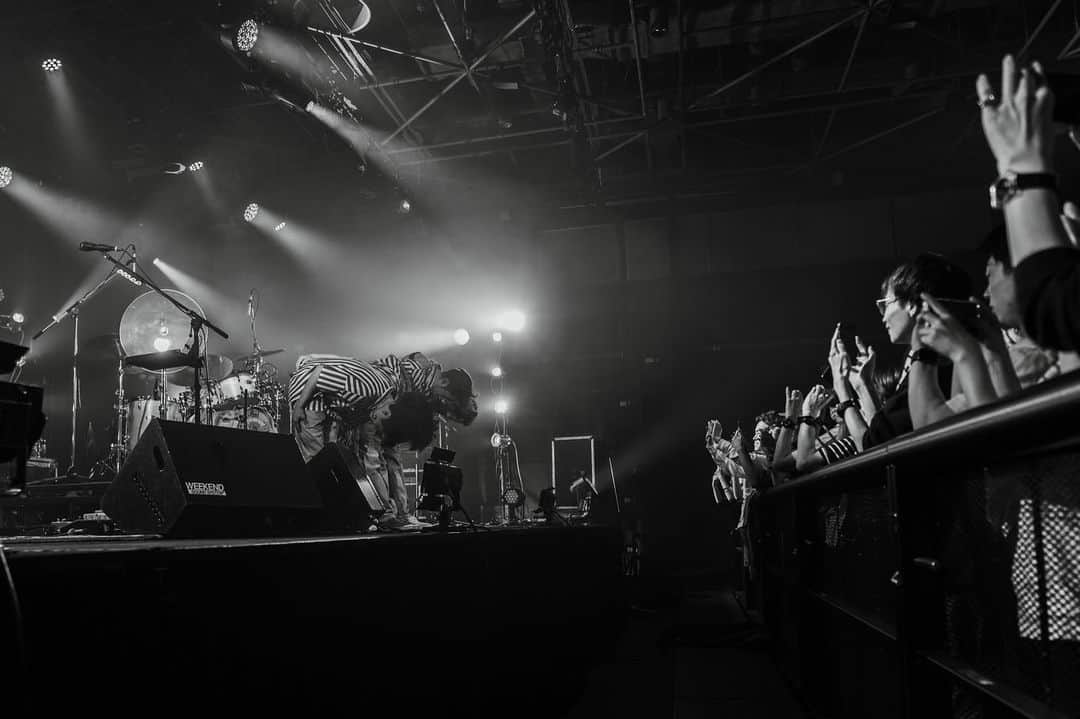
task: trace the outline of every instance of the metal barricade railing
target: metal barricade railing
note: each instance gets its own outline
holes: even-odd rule
[[[754,594],[772,631],[779,665],[810,707],[829,717],[1080,717],[1080,380],[1062,378],[1010,400],[963,415],[765,492],[756,503]]]

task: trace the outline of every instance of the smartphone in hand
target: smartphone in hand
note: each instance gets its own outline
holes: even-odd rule
[[[934,298],[936,302],[944,308],[946,312],[955,317],[964,328],[977,339],[982,340],[984,336],[982,319],[983,313],[991,311],[981,303],[970,300],[963,300]],[[924,301],[923,308],[928,307]]]

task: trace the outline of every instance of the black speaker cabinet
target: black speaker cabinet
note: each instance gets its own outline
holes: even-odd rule
[[[364,529],[391,508],[380,495],[355,454],[347,448],[337,443],[328,443],[308,464],[308,468],[321,496],[331,526],[346,529]]]
[[[124,531],[185,537],[289,536],[306,533],[323,520],[321,499],[291,436],[169,421],[152,420],[102,500],[102,508]]]

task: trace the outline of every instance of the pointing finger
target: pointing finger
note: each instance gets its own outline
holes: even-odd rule
[[[1001,92],[1001,103],[1007,105],[1012,105],[1014,101],[1014,97],[1016,90],[1016,66],[1014,58],[1011,54],[1006,54],[1002,61]]]

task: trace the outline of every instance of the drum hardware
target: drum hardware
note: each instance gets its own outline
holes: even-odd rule
[[[196,425],[202,423],[202,386],[198,367],[202,365],[202,349],[205,345],[207,327],[224,339],[228,339],[228,334],[206,319],[197,303],[189,296],[175,290],[163,290],[132,267],[131,274],[153,290],[136,298],[125,311],[121,321],[121,341],[125,350],[130,351],[129,342],[134,346],[138,346],[144,354],[152,350],[156,353],[171,351],[173,346],[172,331],[186,319],[189,326],[188,334],[190,349],[186,356],[195,359],[195,364],[182,363],[173,367],[191,366],[197,370],[192,372],[192,394],[195,409],[194,416]],[[198,310],[191,309],[178,300],[175,294],[188,299]],[[106,253],[106,259],[122,269],[122,265]],[[130,312],[131,320],[126,322]]]
[[[261,363],[263,358],[276,355],[285,352],[285,348],[275,348],[277,349],[267,350],[258,349],[252,353],[238,357],[235,361],[238,363],[249,364],[247,363],[257,362]]]
[[[71,453],[67,475],[75,475],[76,443],[76,432],[78,424],[78,415],[81,402],[78,362],[80,349],[79,344],[79,317],[82,306],[108,284],[111,280],[119,275],[119,270],[127,270],[124,264],[114,258],[106,252],[103,257],[114,265],[103,279],[60,313],[53,316],[50,322],[33,336],[31,340],[37,340],[52,328],[68,317],[72,317],[73,331],[72,377],[72,394]],[[133,259],[130,249],[120,250],[129,257]]]

